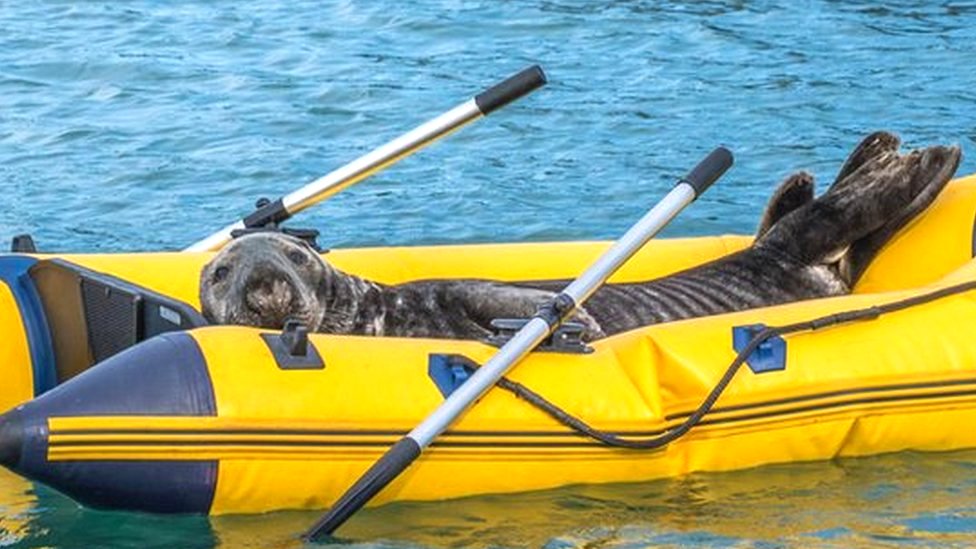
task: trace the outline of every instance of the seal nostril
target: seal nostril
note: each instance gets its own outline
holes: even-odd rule
[[[244,289],[249,292],[258,291],[260,287],[266,285],[267,277],[262,274],[258,273],[251,273],[246,279],[244,283]]]
[[[277,302],[282,303],[289,303],[292,301],[293,291],[292,286],[288,281],[281,279],[273,281],[273,285],[272,294]]]
[[[251,276],[244,285],[244,304],[253,312],[275,319],[281,317],[292,309],[296,293],[292,283],[288,280],[282,277],[272,275],[268,276]]]
[[[252,294],[266,298],[271,296],[275,293],[278,282],[278,278],[272,275],[256,275],[249,278],[245,284],[245,290],[248,294]]]

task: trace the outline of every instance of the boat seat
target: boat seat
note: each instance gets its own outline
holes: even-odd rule
[[[55,258],[38,261],[29,271],[43,306],[50,332],[55,361],[56,379],[59,384],[117,353],[141,341],[162,333],[178,330],[185,330],[208,324],[202,315],[188,304],[110,275],[97,272],[64,260]]]

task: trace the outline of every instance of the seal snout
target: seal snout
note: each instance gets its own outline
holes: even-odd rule
[[[248,309],[260,316],[263,325],[269,327],[280,327],[294,308],[295,297],[296,293],[292,283],[284,273],[261,269],[251,273],[244,285],[244,301]]]

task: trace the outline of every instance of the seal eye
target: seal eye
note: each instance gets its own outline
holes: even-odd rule
[[[218,266],[214,271],[212,277],[213,282],[219,282],[225,279],[229,273],[229,268],[225,266]]]
[[[302,252],[298,250],[293,250],[288,252],[288,257],[290,261],[296,265],[303,265],[307,263],[308,259],[306,255]]]

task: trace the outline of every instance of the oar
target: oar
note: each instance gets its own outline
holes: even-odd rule
[[[453,392],[430,416],[394,445],[362,476],[303,537],[312,541],[331,534],[353,514],[408,467],[430,443],[472,405],[510,369],[547,337],[566,318],[581,305],[623,264],[676,215],[702,193],[732,165],[732,154],[726,149],[719,146],[675,185],[669,193],[588,268],[584,273],[547,304],[462,385]]]
[[[263,206],[248,216],[193,244],[183,251],[205,251],[218,249],[231,240],[231,231],[252,227],[258,227],[283,221],[300,211],[331,196],[402,159],[460,128],[533,91],[546,83],[546,76],[538,65],[525,69],[448,111],[295,191]]]

